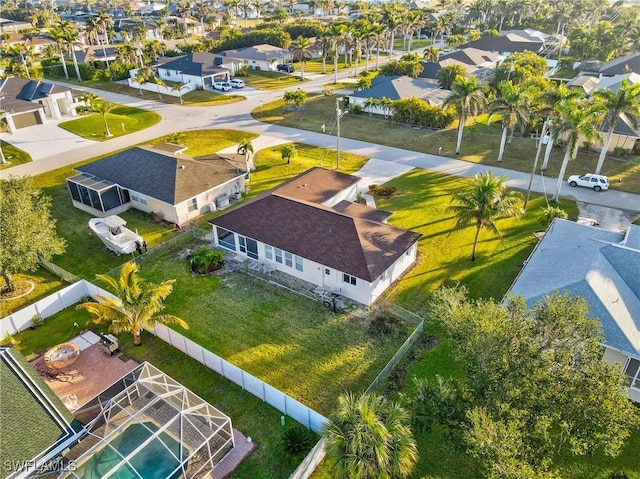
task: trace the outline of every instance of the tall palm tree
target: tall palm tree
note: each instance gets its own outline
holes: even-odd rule
[[[106,11],[100,11],[95,17],[96,25],[102,32],[104,36],[104,43],[102,44],[102,48],[105,59],[105,61],[107,57],[106,50],[105,46],[109,46],[109,30],[114,26],[114,21]],[[108,61],[106,61],[107,69],[109,70],[110,66]]]
[[[600,103],[593,103],[586,101],[574,101],[560,104],[557,108],[561,116],[557,128],[557,137],[562,139],[566,142],[565,153],[558,177],[556,188],[553,198],[554,203],[558,201],[566,170],[569,161],[575,159],[577,152],[579,138],[583,137],[590,141],[600,137],[596,126],[606,114],[606,107]]]
[[[390,61],[393,57],[393,50],[395,39],[395,33],[396,31],[402,23],[403,19],[403,13],[396,3],[383,3],[381,9],[382,21],[389,38],[388,49]]]
[[[457,76],[453,83],[451,88],[452,94],[445,102],[445,106],[451,105],[455,108],[459,121],[456,154],[460,154],[461,145],[466,118],[471,115],[476,116],[486,106],[487,100],[481,87],[477,82],[476,77],[469,77]]]
[[[171,315],[157,315],[164,308],[163,301],[172,291],[174,280],[168,280],[158,284],[146,282],[138,276],[139,266],[134,262],[127,262],[122,267],[118,278],[105,275],[96,275],[116,297],[115,299],[101,295],[97,296],[98,302],[89,302],[78,305],[77,309],[84,309],[95,316],[94,323],[108,323],[110,329],[114,334],[133,333],[133,345],[140,345],[142,328],[151,328],[156,323],[170,325],[174,324],[188,330],[188,324],[181,319]]]
[[[245,161],[247,169],[247,172],[255,170],[255,166],[252,163],[250,158],[254,151],[254,147],[250,139],[244,138],[238,145],[237,149],[237,153],[245,156]]]
[[[324,428],[325,447],[327,456],[330,460],[331,476],[337,479],[390,478],[407,478],[413,470],[418,458],[417,448],[409,426],[409,414],[397,403],[388,401],[380,395],[369,394],[358,397],[348,393],[339,398],[338,410],[331,418],[331,423]]]
[[[329,30],[328,34],[330,38],[331,42],[331,49],[333,54],[334,66],[334,84],[337,84],[338,64],[339,47],[344,44],[344,39],[348,32],[347,25],[342,24],[333,23],[329,25]],[[346,51],[345,53],[345,59],[346,57]]]
[[[161,88],[162,86],[166,86],[166,84],[163,80],[158,77],[153,77],[152,81],[157,87],[158,96],[159,100],[163,99],[161,92]]]
[[[566,85],[561,83],[557,87],[542,93],[540,100],[543,104],[542,113],[547,114],[549,131],[548,140],[543,161],[541,168],[543,171],[547,169],[550,156],[556,137],[556,125],[559,119],[559,114],[557,107],[563,103],[577,100],[583,98],[583,90],[579,88],[567,88]]]
[[[115,108],[116,104],[106,101],[96,101],[93,107],[92,111],[99,114],[102,118],[104,123],[105,129],[105,137],[113,136],[109,129],[109,127],[107,119],[107,115]]]
[[[300,62],[301,76],[301,80],[304,80],[304,71],[305,57],[307,53],[309,48],[311,47],[311,43],[309,39],[300,35],[295,42],[293,46],[293,56],[298,58]]]
[[[447,211],[455,214],[456,220],[453,230],[457,230],[464,227],[470,223],[475,223],[476,229],[470,261],[475,261],[477,245],[480,232],[484,228],[497,235],[501,236],[495,222],[499,219],[503,218],[520,216],[523,212],[521,205],[522,198],[520,193],[506,189],[506,177],[497,177],[490,171],[486,173],[477,174],[468,186],[454,193],[451,201],[459,204],[448,206]]]
[[[490,119],[492,114],[500,114],[502,117],[502,125],[503,129],[498,157],[497,161],[502,163],[508,132],[513,131],[518,126],[523,127],[529,120],[529,107],[531,100],[530,89],[515,85],[510,81],[502,82],[497,86],[498,95],[490,106]]]
[[[73,22],[69,20],[58,22],[57,27],[60,31],[63,39],[71,55],[76,75],[79,82],[83,82],[81,75],[75,51],[75,47],[80,44],[80,35],[77,28]]]
[[[633,129],[636,130],[640,119],[640,83],[630,84],[625,77],[621,82],[620,86],[616,92],[609,89],[598,90],[594,93],[594,97],[606,107],[607,112],[604,118],[604,123],[608,125],[608,131],[604,145],[600,153],[595,172],[600,175],[617,121],[620,119]]]
[[[65,40],[64,33],[61,28],[55,27],[49,30],[49,34],[50,38],[55,42],[62,66],[65,77],[68,81],[69,77],[66,61],[64,55],[63,45],[65,44]]]
[[[437,47],[433,46],[432,46],[427,49],[425,49],[423,55],[424,59],[430,62],[437,62],[439,57],[440,51]]]

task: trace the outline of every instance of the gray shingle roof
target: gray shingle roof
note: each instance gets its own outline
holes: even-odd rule
[[[125,188],[133,190],[166,203],[174,205],[193,197],[218,185],[237,177],[243,173],[224,159],[206,161],[199,161],[183,156],[178,158],[162,152],[139,147],[135,147],[89,164],[76,167],[77,171],[90,174],[96,177],[116,183]]]
[[[447,90],[442,90],[439,86],[419,78],[413,78],[406,76],[392,76],[390,77],[378,77],[379,79],[371,88],[355,92],[349,96],[360,98],[375,98],[379,99],[386,98],[393,100],[405,98],[419,98],[439,106],[451,93]]]
[[[604,64],[600,69],[600,73],[604,75],[615,75],[633,72],[640,74],[640,52],[633,52],[629,54],[612,60]]]
[[[163,64],[160,68],[168,70],[175,70],[184,74],[201,77],[216,74],[228,72],[228,69],[222,67],[222,57],[208,52],[203,52],[182,56]]]
[[[609,346],[640,358],[640,277],[638,273],[640,266],[640,249],[633,249],[631,245],[622,245],[626,235],[562,220],[555,220],[527,262],[511,289],[512,294],[523,296],[530,305],[556,290],[567,291],[571,294],[584,296],[589,304],[589,313],[600,320],[604,329],[605,343]],[[640,228],[632,225],[630,235],[634,237]]]
[[[2,102],[2,109],[9,112],[24,112],[36,110],[43,107],[36,101],[40,99],[45,98],[52,94],[68,91],[71,92],[72,97],[79,97],[85,94],[78,90],[38,80],[31,80],[19,77],[6,77],[0,84],[0,90],[4,95]]]

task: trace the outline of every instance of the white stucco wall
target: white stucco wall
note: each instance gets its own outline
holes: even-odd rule
[[[245,186],[245,182],[244,173],[235,178],[191,198],[176,205],[175,210],[177,224],[183,225],[192,219],[211,211],[210,207],[210,203],[214,202],[217,197],[223,194],[230,196],[236,192],[244,192]],[[189,211],[189,206],[194,197],[196,199],[197,209],[193,211]]]
[[[605,350],[603,355],[603,359],[610,364],[619,363],[624,369],[630,356],[619,351],[605,346]],[[640,389],[636,388],[630,388],[628,395],[633,401],[640,402]]]
[[[344,189],[334,196],[322,203],[326,206],[332,207],[341,201],[345,200],[354,201],[357,195],[357,183],[349,187]]]

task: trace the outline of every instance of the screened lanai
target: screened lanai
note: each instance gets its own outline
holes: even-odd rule
[[[86,425],[87,435],[64,456],[73,465],[57,477],[90,479],[107,478],[144,479],[167,478],[200,478],[205,476],[234,448],[232,423],[228,417],[149,363],[143,363],[76,412],[75,416],[83,423],[85,419],[92,418]]]
[[[129,190],[121,188],[118,184],[83,173],[67,179],[67,185],[74,202],[80,203],[96,211],[105,213],[126,204],[130,203],[130,199]]]

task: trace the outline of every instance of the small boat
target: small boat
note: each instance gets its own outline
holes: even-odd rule
[[[126,221],[116,215],[112,215],[104,218],[93,218],[89,220],[89,228],[95,233],[111,252],[117,255],[128,254],[137,251],[142,254],[143,248],[146,252],[147,247],[146,243],[141,236],[125,227]]]

